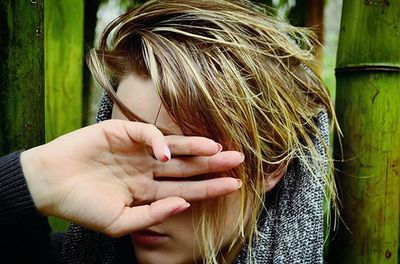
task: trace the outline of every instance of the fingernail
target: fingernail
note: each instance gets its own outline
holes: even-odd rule
[[[241,154],[241,162],[243,162],[245,158],[244,154],[242,152]]]
[[[238,183],[238,188],[241,188],[242,184],[242,181],[240,179],[236,179]]]
[[[164,145],[164,155],[167,160],[167,161],[171,159],[171,154],[170,150],[167,145]]]
[[[222,145],[218,143],[217,142],[218,149],[217,153],[218,151],[218,153],[222,151],[223,149]]]
[[[171,213],[171,216],[174,215],[178,214],[184,211],[190,207],[190,204],[188,203],[185,204],[179,207],[174,209]]]

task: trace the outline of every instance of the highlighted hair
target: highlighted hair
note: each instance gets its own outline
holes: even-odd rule
[[[323,157],[317,152],[310,135],[320,136],[314,120],[320,111],[328,111],[332,120],[336,120],[331,100],[319,77],[310,70],[315,66],[313,38],[308,30],[294,27],[285,22],[267,15],[268,10],[245,0],[232,1],[216,0],[209,1],[187,0],[153,0],[131,10],[112,21],[104,31],[98,48],[91,51],[88,57],[88,63],[95,78],[125,115],[131,120],[142,121],[116,98],[116,89],[121,79],[132,73],[151,79],[165,109],[185,135],[207,136],[222,144],[226,150],[231,149],[243,152],[246,158],[244,165],[228,173],[242,180],[240,216],[237,221],[235,229],[236,238],[227,249],[221,249],[222,239],[219,235],[225,221],[225,204],[223,198],[197,203],[196,210],[197,237],[201,247],[204,263],[221,263],[225,253],[248,240],[251,253],[251,238],[257,235],[257,222],[264,203],[263,181],[270,175],[289,165],[293,159],[299,159],[307,165],[311,174],[322,173],[326,176],[323,183],[316,181],[332,201],[336,201],[336,191],[333,177],[327,172]],[[248,201],[252,208],[249,222],[245,227],[244,214]]]

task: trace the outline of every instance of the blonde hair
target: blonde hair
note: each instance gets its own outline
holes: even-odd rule
[[[314,42],[309,30],[294,27],[282,20],[276,19],[266,14],[267,9],[247,1],[153,0],[131,10],[112,21],[104,31],[98,48],[91,51],[88,57],[88,63],[96,80],[130,120],[143,121],[120,102],[115,91],[122,78],[133,72],[142,77],[151,79],[166,110],[185,135],[197,135],[209,137],[222,144],[226,150],[231,149],[243,152],[246,158],[244,165],[229,173],[242,180],[240,216],[235,229],[238,238],[231,242],[230,248],[249,240],[250,253],[252,238],[257,235],[257,222],[264,205],[263,182],[267,176],[287,166],[295,158],[306,164],[313,175],[326,174],[325,183],[315,182],[323,187],[328,198],[335,201],[335,186],[333,178],[327,173],[325,159],[316,149],[311,139],[312,135],[320,135],[314,119],[320,111],[328,111],[332,120],[336,120],[330,98],[320,79],[311,70],[316,62],[313,54]],[[220,263],[223,258],[221,244],[220,229],[225,217],[225,205],[222,197],[217,201],[199,203],[197,211],[199,222],[198,235],[202,251],[204,263]],[[251,202],[252,209],[248,225],[244,226],[244,214],[247,200]]]

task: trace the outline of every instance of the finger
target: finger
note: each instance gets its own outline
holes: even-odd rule
[[[189,201],[201,200],[206,199],[213,198],[226,195],[231,193],[237,190],[241,187],[242,183],[239,179],[237,179],[230,177],[223,177],[219,178],[215,178],[206,180],[198,181],[157,181],[156,188],[155,199],[161,199],[172,196],[177,196]]]
[[[169,217],[176,214],[180,213],[189,208],[190,204],[183,199],[178,197],[171,197],[163,199],[154,202],[149,205],[145,205],[134,207],[126,207],[120,216],[109,226],[103,232],[110,236],[115,237],[119,237],[132,232],[144,229],[148,227],[156,225],[163,222]]]
[[[235,151],[224,151],[208,157],[203,156],[183,157],[175,157],[167,163],[163,163],[159,162],[155,164],[154,170],[153,172],[155,177],[188,177],[196,175],[213,173],[228,170],[238,166],[244,160],[244,156],[242,153]]]
[[[203,137],[190,137],[184,136],[172,135],[170,136],[166,136],[167,143],[171,151],[172,155],[203,155],[208,156],[216,154],[218,152],[222,151],[222,145],[210,139]]]
[[[154,154],[157,159],[164,162],[171,159],[171,153],[168,147],[167,142],[164,136],[160,130],[155,126],[151,124],[142,123],[138,122],[128,122],[128,121],[123,123],[126,131],[128,135],[133,141],[151,146]]]

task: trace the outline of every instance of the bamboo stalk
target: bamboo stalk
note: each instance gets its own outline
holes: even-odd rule
[[[16,150],[35,146],[44,142],[44,117],[43,108],[44,104],[43,55],[43,1],[23,1],[1,0],[0,5],[0,124],[0,156]]]
[[[343,8],[337,62],[337,93],[336,102],[338,118],[344,134],[343,143],[343,163],[338,165],[340,185],[342,185],[343,219],[349,230],[342,226],[330,250],[331,263],[398,263],[399,236],[400,150],[400,53],[398,48],[400,44],[400,1],[378,0],[359,1],[355,0],[345,0],[343,4]],[[335,149],[336,154],[342,152],[338,143]]]
[[[82,121],[83,51],[83,28],[84,2],[79,0],[59,1],[45,0],[45,9],[44,13],[45,23],[45,137],[47,142],[61,135],[81,127]],[[52,227],[53,231],[64,231],[69,223],[54,218],[50,218],[49,221]]]

